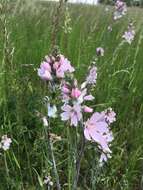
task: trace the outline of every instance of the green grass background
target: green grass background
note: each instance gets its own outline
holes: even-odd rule
[[[99,168],[97,162],[98,154],[94,145],[89,144],[86,149],[84,158],[82,162],[79,184],[79,190],[142,190],[143,188],[143,127],[143,10],[138,8],[129,8],[128,13],[125,17],[116,22],[112,21],[112,6],[107,13],[104,6],[74,5],[69,5],[69,12],[71,17],[71,21],[70,25],[73,30],[67,36],[62,29],[64,16],[60,20],[60,27],[57,37],[57,44],[60,48],[61,52],[67,57],[76,68],[76,77],[82,81],[92,60],[96,55],[96,48],[99,46],[105,48],[105,55],[96,62],[98,69],[98,78],[96,87],[93,93],[96,97],[94,102],[95,110],[100,110],[112,106],[117,114],[117,121],[112,127],[114,133],[115,139],[112,146],[113,153],[112,158],[103,168]],[[56,4],[47,4],[43,5],[39,4],[24,5],[12,6],[7,16],[8,20],[7,29],[10,33],[10,46],[15,48],[13,61],[3,63],[3,31],[1,25],[0,43],[0,135],[7,134],[12,138],[13,142],[9,151],[0,155],[0,190],[36,190],[47,189],[42,184],[42,178],[50,172],[52,176],[52,167],[45,144],[42,125],[35,113],[35,110],[42,110],[42,99],[48,90],[44,86],[42,82],[37,75],[37,69],[45,55],[51,53],[51,34],[53,26],[52,20],[56,10]],[[53,125],[53,132],[62,137],[62,141],[56,142],[54,147],[58,168],[62,185],[62,190],[70,190],[73,175],[74,149],[76,145],[74,137],[75,129],[59,124],[57,120]],[[122,36],[128,25],[131,19],[134,22],[136,33],[135,39],[131,45],[122,42]],[[113,30],[109,33],[107,26],[112,25]]]

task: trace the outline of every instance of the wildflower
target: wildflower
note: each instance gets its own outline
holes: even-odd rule
[[[78,104],[82,104],[85,101],[90,101],[94,99],[95,98],[91,95],[87,95],[87,88],[78,88],[78,86],[76,82],[74,80],[74,84],[73,86],[75,87],[73,87],[69,84],[64,82],[61,88],[62,96],[62,101],[66,103],[70,102],[68,101],[70,100],[74,101],[75,103],[75,100]]]
[[[71,65],[68,59],[63,56],[64,55],[59,55],[58,58],[59,60],[54,63],[53,67],[56,71],[56,74],[57,78],[64,78],[65,77],[65,73],[71,73],[75,71],[75,70]]]
[[[102,47],[98,47],[97,49],[96,47],[96,52],[98,56],[104,56],[104,49]]]
[[[123,36],[122,37],[127,43],[131,44],[134,39],[135,35],[135,31],[131,23],[128,27],[128,28],[127,32],[126,30]]]
[[[74,68],[71,65],[67,58],[66,58],[62,55],[61,54],[54,57],[55,56],[47,56],[45,57],[45,61],[42,62],[39,69],[38,70],[38,76],[42,79],[48,81],[50,81],[54,79],[55,77],[60,78],[64,78],[65,76],[65,74],[74,72]]]
[[[50,64],[47,62],[42,62],[39,69],[38,70],[38,75],[41,79],[46,80],[52,80],[51,69]]]
[[[89,74],[86,79],[87,84],[95,84],[97,79],[97,68],[94,66],[90,69]]]
[[[81,104],[85,101],[90,101],[94,100],[94,95],[93,97],[90,93],[88,96],[87,92],[87,88],[86,88],[82,90],[80,95],[77,99],[77,103],[80,104]]]
[[[77,126],[79,121],[81,121],[82,118],[81,107],[79,104],[76,104],[72,106],[68,105],[64,105],[62,108],[63,112],[64,111],[61,115],[62,122],[63,121],[65,121],[70,120],[70,124],[72,127],[72,125],[76,127]]]
[[[105,116],[104,115],[106,122],[110,124],[116,121],[116,113],[111,109],[113,108],[108,108],[108,109],[102,112]]]
[[[2,138],[1,142],[0,143],[0,148],[1,148],[5,151],[9,149],[12,142],[11,138],[8,138],[7,135],[3,135]]]
[[[51,176],[46,176],[43,183],[46,185],[53,186],[53,182],[51,180]]]
[[[120,18],[126,14],[127,10],[127,8],[126,3],[121,0],[117,0],[115,4],[114,20],[116,20]]]
[[[62,87],[62,92],[66,94],[69,94],[70,93],[70,89],[69,89],[67,84],[65,82]]]
[[[56,118],[57,116],[57,109],[56,105],[50,106],[52,105],[48,104],[48,116],[52,118]]]
[[[109,141],[110,143],[113,139],[112,133],[111,132],[108,127],[108,125],[104,119],[104,115],[101,113],[95,112],[97,113],[94,113],[91,117],[85,124],[84,134],[86,139],[88,140],[92,140],[96,142],[99,146],[102,151],[106,153],[111,153],[111,150],[109,148]]]

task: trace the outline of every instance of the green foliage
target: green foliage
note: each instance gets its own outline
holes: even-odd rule
[[[143,67],[142,63],[143,37],[143,11],[138,8],[130,8],[128,15],[112,25],[113,31],[109,32],[107,28],[112,22],[111,12],[113,7],[109,7],[110,11],[105,13],[105,6],[96,7],[87,5],[69,5],[69,13],[71,17],[70,24],[71,30],[67,35],[61,25],[57,38],[62,53],[68,57],[77,69],[76,73],[78,79],[82,80],[92,59],[94,58],[97,46],[105,47],[105,56],[100,58],[97,63],[98,71],[98,77],[96,90],[92,93],[96,94],[95,105],[96,110],[101,110],[100,106],[105,107],[112,106],[117,113],[117,121],[113,128],[115,139],[113,145],[113,156],[105,168],[98,168],[97,159],[98,154],[94,146],[89,145],[85,153],[85,158],[82,163],[79,190],[138,190],[142,188],[142,172],[143,138],[143,81],[142,77]],[[10,42],[7,48],[12,46],[15,49],[13,57],[12,65],[8,65],[7,61],[5,61],[6,67],[3,66],[3,40],[0,41],[0,123],[0,135],[7,134],[12,138],[13,142],[9,151],[4,154],[0,155],[0,190],[19,190],[23,189],[30,190],[36,190],[47,189],[42,183],[43,177],[49,174],[53,174],[51,163],[48,158],[47,146],[45,145],[44,132],[41,121],[36,115],[36,111],[41,111],[43,106],[41,101],[46,93],[43,82],[38,78],[36,70],[44,56],[50,52],[51,42],[52,20],[55,9],[55,4],[48,3],[43,6],[39,3],[34,6],[23,4],[19,0],[17,6],[13,5],[13,10],[7,13],[8,22],[7,29],[10,33]],[[78,136],[77,130],[60,124],[56,119],[53,123],[53,133],[62,137],[62,140],[54,143],[54,150],[62,184],[62,189],[71,190],[71,183],[74,170],[73,166],[75,153],[75,147],[77,146]],[[121,45],[122,35],[131,19],[135,20],[136,35],[135,39],[131,46],[125,43]],[[0,36],[3,36],[2,29],[0,26],[1,31]]]

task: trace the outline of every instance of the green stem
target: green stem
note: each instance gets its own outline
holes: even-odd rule
[[[9,178],[9,171],[7,163],[6,154],[5,152],[4,154],[4,160],[5,164],[6,172],[7,177]]]
[[[46,127],[45,128],[46,137],[48,142],[50,155],[52,160],[53,168],[54,173],[56,182],[57,190],[61,190],[61,185],[60,184],[59,177],[57,169],[56,162],[55,158],[53,145],[52,141],[50,137],[50,118],[49,120],[48,131]]]
[[[76,162],[76,172],[73,183],[73,190],[77,190],[77,188],[79,177],[81,165],[81,162],[84,154],[85,146],[85,139],[83,130],[83,126],[82,129],[82,133],[81,142],[80,151],[77,157]]]

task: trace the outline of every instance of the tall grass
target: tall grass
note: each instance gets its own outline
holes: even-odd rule
[[[85,157],[82,162],[79,184],[79,189],[84,190],[139,190],[143,189],[142,176],[143,134],[143,78],[142,74],[143,70],[142,56],[143,46],[143,13],[142,9],[134,8],[130,8],[127,16],[116,22],[112,24],[112,7],[107,13],[104,6],[74,5],[69,4],[68,8],[71,18],[70,26],[72,30],[69,34],[65,34],[62,26],[64,25],[64,16],[60,21],[60,27],[57,36],[57,44],[60,48],[61,52],[68,57],[77,69],[76,76],[81,81],[91,61],[95,58],[96,47],[100,46],[105,48],[105,56],[100,58],[96,64],[98,68],[98,77],[96,90],[93,92],[96,96],[95,103],[96,110],[109,106],[114,107],[117,113],[117,121],[113,129],[115,136],[114,144],[112,148],[113,152],[112,158],[105,167],[99,168],[97,164],[97,153],[93,146],[89,145],[85,152]],[[0,109],[1,113],[0,118],[0,135],[7,134],[13,139],[11,150],[0,156],[0,189],[21,190],[21,189],[30,190],[46,189],[42,182],[43,178],[50,173],[53,174],[52,167],[44,140],[44,130],[40,121],[36,114],[36,110],[41,111],[42,107],[42,101],[47,89],[44,89],[42,83],[37,76],[37,68],[44,56],[51,51],[51,37],[53,29],[53,24],[52,20],[58,4],[24,4],[19,0],[17,5],[14,4],[10,10],[5,13],[7,22],[4,26],[10,38],[6,38],[2,24],[0,28]],[[76,132],[71,128],[66,127],[57,122],[52,124],[54,133],[62,137],[62,140],[54,143],[54,148],[62,189],[66,189],[71,190],[71,185],[74,170],[73,166],[75,155],[76,154],[74,148],[77,143]],[[131,19],[135,21],[136,35],[135,39],[131,46],[125,43],[121,43],[122,39],[122,35]],[[111,23],[114,30],[110,33],[107,28]],[[5,14],[1,13],[1,19]],[[5,48],[11,51],[5,52]],[[11,53],[13,46],[15,50]]]

